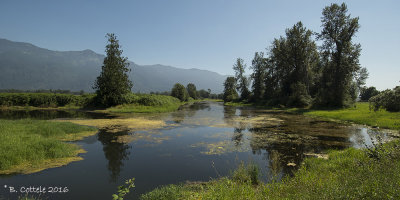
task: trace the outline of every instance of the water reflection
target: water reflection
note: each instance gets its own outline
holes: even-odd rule
[[[110,173],[110,180],[111,182],[115,182],[118,180],[121,170],[124,165],[124,161],[128,160],[129,158],[131,146],[128,144],[120,142],[118,142],[117,138],[121,136],[127,135],[130,134],[126,131],[119,132],[113,133],[106,132],[105,130],[101,130],[98,134],[98,139],[101,143],[103,146],[103,150],[105,158],[109,161],[108,162],[107,167]]]
[[[341,149],[353,146],[358,148],[371,143],[372,136],[380,133],[364,127],[354,127],[328,121],[314,119],[299,115],[294,115],[276,111],[224,106],[220,103],[210,102],[203,102],[184,106],[179,111],[160,114],[136,114],[122,115],[113,120],[113,125],[123,125],[127,127],[137,127],[140,121],[129,119],[158,120],[167,122],[155,128],[143,128],[132,131],[124,131],[108,132],[102,129],[97,136],[91,137],[77,143],[88,151],[84,156],[84,160],[62,167],[45,171],[32,175],[24,175],[1,177],[0,184],[17,185],[44,185],[49,182],[58,185],[75,186],[68,194],[63,194],[65,199],[105,199],[113,194],[118,185],[123,185],[126,179],[135,177],[135,190],[127,196],[127,199],[137,199],[140,194],[151,190],[161,185],[174,184],[187,181],[207,181],[211,178],[216,178],[229,175],[230,171],[236,168],[235,163],[254,161],[260,166],[261,172],[265,175],[263,181],[279,180],[287,175],[291,175],[301,164],[304,158],[313,154],[323,153],[329,149]],[[61,111],[56,114],[46,111],[44,118],[72,117],[71,113],[64,116]],[[20,115],[13,113],[14,117],[21,118],[28,115]],[[31,114],[28,116],[40,116]],[[49,195],[50,199],[54,196]]]

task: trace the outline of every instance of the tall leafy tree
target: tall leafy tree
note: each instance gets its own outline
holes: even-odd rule
[[[253,71],[252,75],[251,73],[252,83],[253,99],[254,101],[258,101],[262,100],[264,96],[265,86],[264,82],[265,74],[266,60],[264,57],[264,53],[262,52],[256,52],[254,57],[252,61],[252,65],[251,67]]]
[[[360,26],[358,17],[353,18],[347,13],[348,9],[345,3],[341,4],[342,5],[332,4],[324,8],[322,14],[322,31],[318,36],[319,39],[323,40],[322,50],[323,62],[323,71],[321,83],[321,89],[319,94],[318,103],[324,106],[342,107],[347,106],[353,102],[351,93],[354,76],[355,73],[360,70],[359,58],[361,50],[361,45],[353,43],[353,38],[358,31]]]
[[[189,96],[193,98],[194,99],[198,99],[198,95],[199,96],[195,85],[193,83],[189,83],[186,88]]]
[[[233,70],[235,71],[235,77],[237,85],[237,87],[236,89],[240,92],[240,96],[242,100],[246,100],[249,98],[250,94],[250,92],[248,88],[248,80],[246,76],[244,75],[246,66],[244,63],[243,59],[239,58],[237,58],[236,62],[233,66]]]
[[[186,89],[182,84],[178,83],[176,83],[173,87],[171,91],[171,96],[178,98],[179,100],[183,102],[184,101],[188,101],[188,98],[189,96]]]
[[[224,83],[224,89],[223,98],[224,102],[230,102],[236,100],[238,98],[238,94],[236,90],[237,85],[236,84],[236,79],[233,77],[227,77],[227,78]]]
[[[269,58],[269,63],[266,69],[266,77],[268,84],[268,90],[272,89],[275,91],[266,91],[274,94],[274,97],[278,99],[280,103],[301,106],[308,105],[311,101],[311,91],[314,86],[316,74],[319,63],[319,56],[316,45],[312,37],[312,31],[305,28],[300,21],[291,28],[286,30],[286,35],[274,40],[270,49]]]
[[[123,103],[123,96],[131,91],[133,84],[128,78],[128,72],[131,70],[128,68],[129,64],[127,61],[127,57],[123,57],[121,47],[114,33],[109,33],[105,36],[108,38],[108,43],[106,46],[106,56],[104,59],[101,73],[97,78],[92,89],[96,89],[97,98],[99,102],[104,106],[110,106],[117,105]]]

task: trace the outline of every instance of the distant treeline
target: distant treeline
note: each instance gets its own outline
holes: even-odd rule
[[[193,89],[191,89],[192,84],[193,83],[188,84],[189,87],[186,87],[187,95],[188,95],[194,99],[222,99],[223,97],[223,93],[218,94],[212,93],[211,94],[211,90],[207,90],[207,91],[203,89],[199,90],[196,90],[195,94],[193,91]],[[162,95],[171,96],[171,91],[166,91],[162,92],[150,92],[150,94]],[[195,86],[194,89],[196,88]],[[190,90],[190,94],[189,92]]]
[[[100,105],[97,101],[96,94],[88,94],[80,95],[66,94],[44,93],[0,93],[0,106],[23,106],[46,107],[77,106],[81,108],[90,107],[95,107]],[[130,93],[123,95],[121,104],[131,104],[147,106],[162,106],[176,104],[180,101],[178,99],[171,96],[158,95],[152,94],[137,94]]]
[[[79,91],[80,92],[67,90],[55,89],[57,90],[47,89],[32,90],[28,90],[10,89],[0,89],[0,93],[47,93],[64,94],[68,94],[81,95],[85,93],[83,90]]]
[[[0,93],[0,106],[24,106],[47,107],[59,107],[68,105],[83,106],[88,104],[95,95],[78,95],[68,94],[46,93]]]

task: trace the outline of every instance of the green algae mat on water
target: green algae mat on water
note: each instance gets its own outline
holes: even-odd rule
[[[62,166],[74,161],[83,160],[77,154],[86,152],[75,144],[66,143],[61,141],[72,141],[79,140],[87,136],[93,135],[97,132],[97,128],[77,125],[67,122],[58,122],[38,120],[25,119],[21,120],[0,120],[0,174],[24,173],[25,174],[37,172],[44,169]]]

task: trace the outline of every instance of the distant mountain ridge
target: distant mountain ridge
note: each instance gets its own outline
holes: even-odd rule
[[[75,51],[54,51],[38,47],[29,43],[19,42],[15,42],[4,39],[0,39],[0,89],[17,89],[26,90],[49,89],[58,89],[76,91],[93,91],[92,87],[95,80],[99,74],[103,63],[104,55],[98,54],[91,50]],[[206,70],[194,69],[185,69],[162,65],[138,65],[130,61],[131,71],[129,75],[134,84],[133,92],[169,91],[176,82],[186,85],[191,82],[195,84],[198,89],[211,89],[213,93],[221,93],[223,90],[223,82],[227,76]]]

